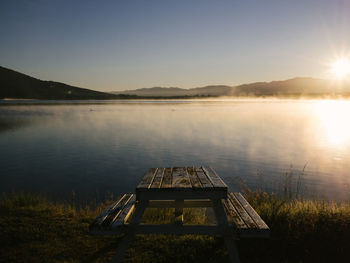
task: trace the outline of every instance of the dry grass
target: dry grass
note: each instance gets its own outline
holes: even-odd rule
[[[89,207],[76,207],[68,204],[51,202],[39,196],[16,194],[9,196],[3,195],[0,201],[0,262],[108,262],[114,253],[120,240],[120,236],[114,237],[89,235],[88,226],[106,204],[100,204],[93,208]],[[260,190],[254,191],[243,189],[245,196],[271,228],[272,236],[270,240],[239,240],[238,245],[242,262],[346,262],[350,255],[350,203],[341,203],[284,198],[276,194],[267,194]],[[132,244],[126,255],[125,262],[227,262],[228,258],[222,238],[218,237],[199,236],[139,235]],[[148,222],[162,222],[172,215],[172,209],[164,209],[159,213],[151,209],[146,212],[143,221]],[[185,220],[192,223],[203,223],[205,209],[186,209]]]

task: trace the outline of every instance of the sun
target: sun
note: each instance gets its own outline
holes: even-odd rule
[[[350,74],[350,62],[349,60],[345,58],[340,58],[342,59],[339,59],[332,64],[331,69],[333,73],[338,79],[342,79],[346,77]]]

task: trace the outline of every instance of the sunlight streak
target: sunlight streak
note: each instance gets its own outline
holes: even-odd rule
[[[329,142],[335,145],[340,146],[345,146],[350,144],[350,123],[348,120],[348,115],[350,111],[350,101],[319,101],[315,103],[313,110],[320,121],[322,132]]]

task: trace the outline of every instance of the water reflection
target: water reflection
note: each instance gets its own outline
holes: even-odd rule
[[[295,170],[301,170],[308,163],[305,179],[310,194],[335,197],[341,200],[349,196],[346,186],[350,184],[350,148],[345,146],[349,141],[349,128],[346,115],[349,111],[349,102],[331,102],[266,100],[260,101],[246,101],[216,101],[156,102],[115,102],[88,104],[66,104],[1,106],[0,111],[0,120],[14,120],[15,125],[0,134],[0,160],[1,166],[0,191],[22,190],[47,193],[52,196],[70,198],[73,190],[81,199],[104,197],[107,192],[116,193],[132,191],[148,167],[188,166],[206,164],[214,167],[223,178],[234,189],[231,177],[240,176],[251,186],[258,185],[263,174],[266,189],[270,189],[274,182],[278,181],[292,163]],[[332,142],[327,133],[339,139],[339,143]],[[30,125],[21,126],[22,120]]]
[[[350,101],[319,101],[314,103],[313,109],[317,118],[320,121],[321,131],[325,136],[330,143],[343,148],[348,147],[350,143],[350,121],[348,121],[349,116],[350,112]]]
[[[28,121],[22,118],[20,118],[0,117],[0,133],[9,132],[17,129],[22,128],[30,124]]]

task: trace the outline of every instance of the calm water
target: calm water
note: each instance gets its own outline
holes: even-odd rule
[[[302,177],[305,195],[332,198],[339,200],[350,199],[350,101],[331,101],[247,100],[230,101],[131,101],[86,103],[81,102],[67,103],[42,102],[38,104],[16,104],[12,102],[1,102],[0,110],[0,192],[11,191],[39,192],[54,198],[71,199],[73,194],[78,199],[99,199],[110,193],[118,194],[127,191],[132,191],[148,167],[190,166],[203,164],[213,166],[233,190],[236,186],[231,178],[240,176],[252,187],[263,187],[270,192],[281,189],[284,174],[292,168],[297,176],[306,164],[305,173]]]

